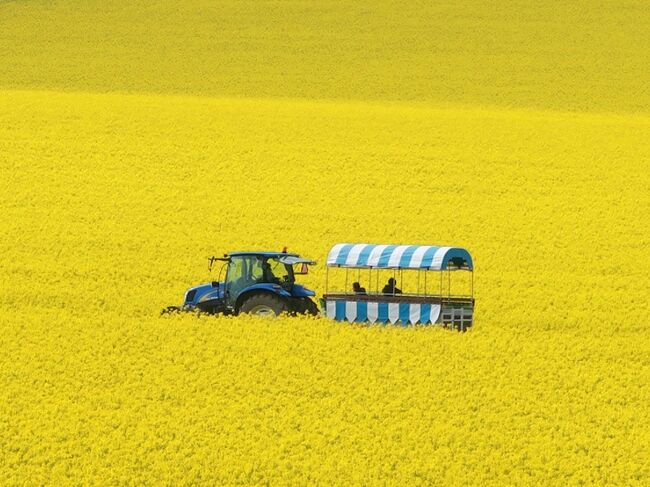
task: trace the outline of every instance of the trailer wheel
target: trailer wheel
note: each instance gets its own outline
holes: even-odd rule
[[[287,311],[287,305],[285,300],[273,295],[265,293],[255,294],[244,301],[240,308],[240,313],[246,313],[258,316],[268,316],[273,317]]]

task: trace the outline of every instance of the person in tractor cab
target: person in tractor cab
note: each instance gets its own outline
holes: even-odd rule
[[[260,281],[261,282],[269,283],[280,284],[280,279],[275,276],[269,263],[267,259],[262,262],[262,277]]]

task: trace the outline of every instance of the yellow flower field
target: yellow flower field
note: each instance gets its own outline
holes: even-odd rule
[[[644,2],[605,2],[599,7],[514,4],[497,8],[479,1],[450,6],[368,2],[354,4],[297,2],[84,2],[0,2],[0,241],[0,485],[133,484],[647,485],[650,481],[650,332],[648,328],[650,276],[650,73],[642,55],[650,51]],[[324,290],[324,259],[331,245],[339,241],[459,245],[469,248],[475,260],[477,309],[474,329],[462,334],[434,327],[356,326],[318,318],[257,319],[248,317],[158,316],[161,307],[180,303],[187,287],[216,278],[207,271],[207,257],[232,250],[287,248],[320,261],[302,281],[322,294]]]

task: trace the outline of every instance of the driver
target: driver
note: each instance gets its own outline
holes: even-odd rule
[[[264,260],[262,264],[262,277],[261,282],[280,284],[280,279],[276,277],[273,273],[271,266],[268,261]]]

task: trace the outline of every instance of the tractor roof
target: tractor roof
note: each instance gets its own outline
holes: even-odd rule
[[[227,254],[229,257],[238,256],[259,256],[269,258],[278,258],[284,256],[290,256],[299,257],[298,254],[292,253],[283,252],[263,251],[236,251],[234,252],[230,252]]]

